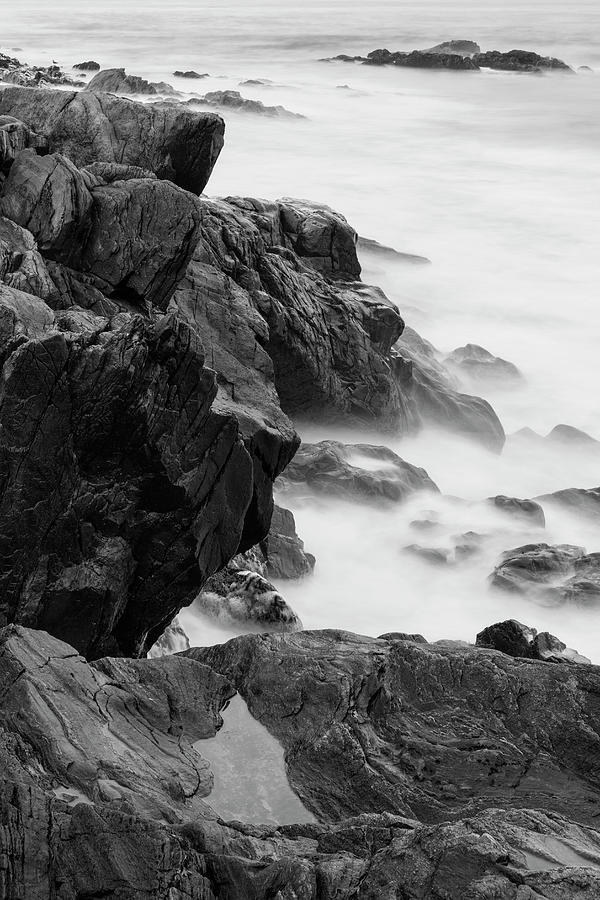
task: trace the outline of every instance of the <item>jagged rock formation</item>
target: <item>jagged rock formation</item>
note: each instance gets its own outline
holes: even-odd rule
[[[445,69],[465,71],[476,71],[479,67],[470,56],[462,56],[452,52],[442,52],[435,48],[431,51],[414,50],[409,52],[391,52],[385,48],[371,51],[363,61],[365,65],[379,66],[384,65],[391,65],[395,66],[434,69]]]
[[[34,131],[46,136],[49,151],[62,153],[80,167],[99,161],[122,163],[151,170],[160,178],[168,179],[187,190],[199,193],[204,189],[223,144],[224,123],[216,114],[192,112],[185,109],[149,106],[107,94],[91,92],[69,92],[11,87],[0,89],[0,115],[14,116]]]
[[[84,85],[83,81],[74,79],[67,75],[55,64],[48,66],[29,66],[16,59],[0,53],[0,82],[19,86],[32,87],[58,85],[63,85],[80,87]]]
[[[364,444],[346,444],[336,441],[327,440],[314,444],[302,444],[295,457],[278,481],[279,488],[285,491],[296,492],[310,491],[352,500],[357,499],[381,502],[383,500],[397,502],[418,491],[429,491],[438,492],[438,488],[423,469],[408,463],[388,448]]]
[[[69,647],[41,633],[12,627],[0,631],[1,761],[0,894],[17,898],[118,896],[126,900],[248,898],[269,900],[278,894],[292,900],[384,900],[395,895],[411,900],[440,896],[448,900],[535,897],[595,897],[600,889],[600,835],[589,823],[598,807],[597,771],[589,766],[599,739],[590,715],[600,683],[596,667],[547,665],[475,648],[449,648],[400,640],[371,640],[336,632],[239,638],[221,648],[154,660],[101,660],[90,666]],[[202,756],[202,747],[220,725],[219,711],[235,690],[236,682],[251,709],[284,744],[294,787],[317,811],[318,822],[276,827],[220,821],[210,810],[211,769]],[[425,823],[391,810],[405,804],[422,808]],[[233,672],[225,677],[204,663],[208,661]],[[338,815],[344,808],[361,809],[357,816]]]
[[[546,543],[525,545],[505,552],[490,578],[491,584],[496,588],[525,595],[548,605],[567,603],[597,606],[600,602],[600,553],[587,553],[583,547],[571,545],[550,545]]]
[[[273,481],[291,457],[299,440],[276,402],[263,419],[256,404],[240,409],[219,397],[215,373],[206,366],[200,323],[190,323],[174,309],[161,317],[184,273],[200,234],[200,199],[138,167],[110,162],[79,169],[67,156],[57,153],[41,156],[12,142],[1,164],[7,173],[0,193],[1,449],[4,474],[0,493],[1,611],[2,619],[41,627],[67,639],[88,657],[105,652],[142,655],[156,640],[181,606],[191,601],[206,579],[231,559],[265,537],[271,521]]]

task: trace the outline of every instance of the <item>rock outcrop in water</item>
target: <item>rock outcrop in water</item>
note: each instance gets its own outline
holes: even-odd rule
[[[190,191],[200,193],[204,188],[223,145],[224,125],[220,117],[212,113],[195,113],[188,110],[149,106],[107,94],[91,92],[67,92],[13,87],[0,89],[0,116],[11,116],[23,122],[34,132],[45,135],[49,151],[64,153],[77,167],[100,161],[139,166]]]
[[[408,463],[388,448],[364,444],[345,444],[327,439],[316,444],[302,444],[294,458],[278,481],[279,488],[292,493],[312,492],[344,499],[377,502],[385,501],[398,502],[419,491],[432,491],[437,493],[438,489],[425,470]]]
[[[532,51],[520,50],[512,50],[507,52],[493,51],[481,51],[480,46],[473,41],[446,41],[425,50],[399,51],[392,52],[386,49],[372,50],[366,57],[343,54],[323,61],[359,62],[365,65],[407,67],[435,69],[446,69],[458,71],[476,71],[482,68],[521,72],[574,71],[563,61],[553,57],[544,57]]]
[[[87,91],[134,95],[138,94],[153,95],[164,93],[174,93],[174,89],[170,86],[162,83],[149,82],[139,76],[128,75],[123,68],[113,68],[99,71],[83,89]]]
[[[569,648],[555,636],[545,632],[541,633],[515,620],[507,620],[488,627],[478,634],[476,638],[476,646],[498,650],[512,657],[542,660],[553,662],[562,662],[590,664],[590,660],[580,654],[575,650]]]
[[[201,97],[188,101],[188,105],[194,105],[199,103],[220,109],[232,109],[238,111],[257,114],[269,117],[297,119],[305,119],[302,115],[291,111],[280,105],[274,106],[265,105],[262,101],[245,98],[238,91],[232,90],[210,91]]]
[[[505,552],[490,579],[494,588],[525,595],[545,605],[557,605],[569,603],[585,606],[598,606],[600,602],[600,553],[587,553],[583,547],[565,544],[557,545],[541,543],[525,545]]]

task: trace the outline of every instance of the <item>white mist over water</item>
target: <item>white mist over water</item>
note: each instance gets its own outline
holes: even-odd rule
[[[64,67],[89,57],[186,90],[238,89],[246,96],[303,113],[307,120],[289,121],[226,112],[226,145],[207,189],[211,195],[298,196],[326,203],[343,213],[362,235],[433,260],[428,268],[402,265],[365,254],[363,280],[380,284],[398,305],[407,322],[444,352],[472,341],[515,363],[526,376],[524,386],[508,391],[479,391],[492,402],[508,433],[527,425],[543,434],[562,421],[600,437],[600,313],[598,309],[600,278],[600,6],[595,2],[558,3],[424,2],[247,0],[214,4],[180,0],[170,5],[109,0],[102,3],[24,0],[3,19],[3,49],[23,47],[16,55],[38,65],[57,59]],[[599,614],[572,609],[546,610],[520,599],[489,593],[486,580],[500,552],[535,539],[576,543],[600,551],[600,537],[588,522],[553,511],[545,534],[519,529],[491,509],[427,496],[391,511],[331,502],[290,502],[306,545],[318,558],[315,576],[300,583],[278,585],[309,627],[334,626],[375,634],[390,630],[421,631],[429,638],[472,638],[485,625],[512,615],[560,637],[598,662]],[[430,432],[403,440],[345,433],[345,439],[385,442],[411,462],[425,467],[444,493],[474,502],[499,493],[525,497],[568,487],[593,487],[600,483],[600,457],[595,453],[510,442],[501,457],[447,435]],[[364,54],[373,48],[412,49],[452,38],[476,39],[484,49],[526,48],[598,69],[594,74],[529,76],[506,73],[439,72],[320,63],[317,58],[343,52]],[[400,552],[407,542],[443,546],[453,534],[471,530],[493,534],[481,555],[457,566],[433,568]],[[421,509],[436,509],[441,520],[437,534],[419,535],[409,526]],[[172,78],[175,68],[210,72],[212,78],[189,84]],[[206,628],[185,612],[182,618],[195,643],[206,643]],[[240,80],[267,77],[272,85],[239,88]],[[304,439],[339,436],[302,427]]]

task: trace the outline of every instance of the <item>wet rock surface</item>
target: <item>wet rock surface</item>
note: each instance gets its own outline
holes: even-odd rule
[[[546,632],[541,633],[513,619],[498,623],[488,627],[478,634],[476,638],[476,646],[498,650],[512,657],[544,660],[552,662],[568,662],[590,664],[590,660],[565,645],[559,638]]]
[[[226,626],[235,623],[257,627],[265,631],[299,631],[302,627],[302,621],[273,585],[260,573],[239,568],[242,561],[236,558],[224,569],[210,578],[195,601],[193,607],[195,611]]]

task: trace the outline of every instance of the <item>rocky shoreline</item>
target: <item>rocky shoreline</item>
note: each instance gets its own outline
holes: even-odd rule
[[[52,90],[54,73],[38,71],[0,90],[0,705],[0,896],[17,900],[88,900],[92,898],[226,900],[463,900],[592,900],[600,894],[599,669],[556,637],[507,619],[480,632],[474,645],[394,632],[376,638],[335,630],[307,631],[270,579],[310,577],[316,561],[298,535],[284,496],[307,491],[354,502],[398,505],[414,494],[440,493],[426,472],[384,447],[328,441],[301,445],[296,426],[305,420],[385,434],[414,434],[430,422],[500,453],[506,434],[490,403],[464,389],[479,380],[519,381],[517,367],[470,343],[446,357],[408,326],[382,290],[362,282],[357,233],[342,215],[321,204],[295,199],[209,198],[202,194],[224,143],[224,121],[215,113],[127,99],[100,89]],[[226,821],[210,806],[214,775],[201,747],[217,735],[234,697],[278,744],[286,761],[282,773],[308,813],[301,822]],[[589,604],[600,601],[599,554],[537,542],[511,550],[491,575],[496,587]],[[593,487],[526,499],[498,495],[484,502],[530,529],[544,529],[546,508],[561,504],[597,520],[599,490]],[[190,648],[175,616],[193,601],[206,616],[249,622],[256,631],[211,648]],[[479,49],[442,46],[426,53],[478,63]],[[259,758],[245,760],[247,794],[265,774]],[[452,551],[456,565],[482,536],[470,534]],[[120,92],[119,84],[100,70],[96,84]],[[99,71],[91,59],[78,70]],[[9,58],[8,73],[23,71]]]

